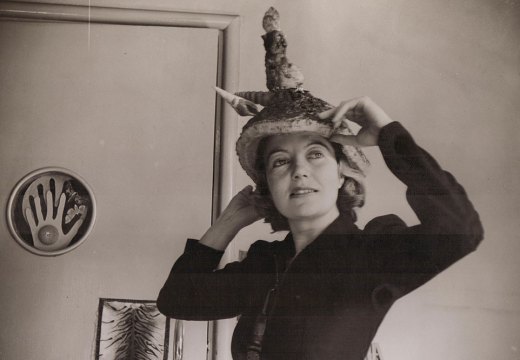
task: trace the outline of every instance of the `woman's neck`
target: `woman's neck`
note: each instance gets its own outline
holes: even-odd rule
[[[339,210],[336,208],[321,217],[310,219],[289,219],[289,225],[292,235],[295,247],[296,253],[297,254],[316,239],[321,234],[339,215]]]

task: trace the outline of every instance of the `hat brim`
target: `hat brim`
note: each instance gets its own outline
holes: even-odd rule
[[[342,134],[349,135],[353,133],[347,128],[343,128],[339,130],[334,130],[331,124],[301,116],[296,118],[272,120],[274,119],[258,121],[252,125],[244,129],[236,144],[236,149],[239,159],[241,165],[248,175],[256,184],[261,174],[257,174],[256,164],[258,153],[258,148],[260,141],[266,137],[300,133],[313,133],[328,139],[334,134]],[[346,175],[352,177],[362,183],[365,176],[365,172],[369,166],[369,162],[361,150],[354,146],[347,145],[343,145],[342,150],[346,158],[347,164],[350,169]]]

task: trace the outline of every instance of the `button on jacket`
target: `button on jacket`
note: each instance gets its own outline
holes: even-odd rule
[[[423,284],[477,247],[484,234],[479,219],[464,190],[448,172],[443,171],[432,157],[418,146],[401,124],[394,122],[382,128],[379,137],[379,146],[388,167],[407,187],[407,200],[419,219],[420,225],[408,227],[397,215],[387,215],[373,219],[361,231],[349,216],[341,215],[317,238],[295,257],[295,246],[290,232],[283,241],[257,241],[252,245],[243,261],[231,263],[216,271],[223,253],[189,239],[184,253],[174,265],[157,301],[160,311],[173,318],[193,320],[210,320],[240,316],[233,335],[232,348],[233,359],[245,359],[255,331],[255,324],[265,320],[266,325],[261,345],[261,359],[362,360],[383,318],[395,301]],[[262,308],[268,315],[262,317]]]

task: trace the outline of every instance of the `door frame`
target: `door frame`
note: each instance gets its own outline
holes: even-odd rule
[[[87,32],[90,36],[90,24],[144,25],[149,26],[203,28],[218,30],[217,77],[214,84],[231,92],[238,90],[239,68],[240,20],[239,15],[210,12],[201,12],[165,10],[73,5],[68,5],[49,3],[2,1],[0,5],[0,20],[29,21],[79,22],[88,24]],[[212,220],[213,222],[233,196],[233,166],[235,154],[234,145],[236,137],[236,127],[237,115],[230,106],[224,106],[224,101],[216,95],[213,172],[212,203]],[[216,322],[209,322],[208,329],[208,360],[221,360],[216,350],[222,346],[229,346],[228,331],[222,331],[222,336],[217,336],[221,327],[227,325]]]

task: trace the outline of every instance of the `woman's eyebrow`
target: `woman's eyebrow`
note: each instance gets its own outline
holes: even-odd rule
[[[305,148],[312,147],[310,146],[316,145],[320,145],[330,150],[330,148],[325,141],[321,140],[311,140],[306,146],[305,144]]]
[[[268,160],[269,160],[270,157],[276,153],[280,152],[287,153],[288,153],[288,151],[282,148],[278,147],[270,150],[266,155],[265,159]]]

